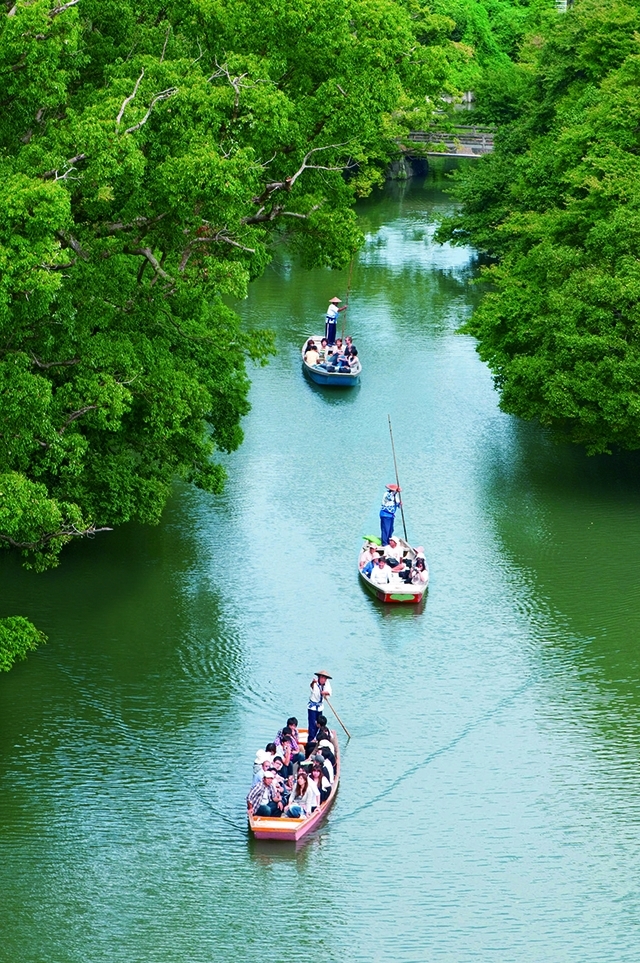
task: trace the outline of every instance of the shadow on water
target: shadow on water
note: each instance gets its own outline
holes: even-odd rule
[[[420,602],[416,604],[402,603],[393,604],[383,602],[378,599],[373,597],[363,584],[360,578],[358,578],[358,585],[361,595],[371,607],[372,611],[377,619],[386,620],[410,621],[419,617],[426,611],[429,590],[426,591]]]
[[[317,397],[321,399],[329,405],[337,405],[352,404],[357,400],[361,386],[358,384],[347,387],[335,386],[321,386],[312,381],[305,373],[303,379],[308,389]]]
[[[294,863],[299,871],[308,867],[314,851],[322,847],[322,836],[327,833],[328,823],[311,835],[297,842],[285,842],[274,840],[256,840],[250,833],[248,837],[248,852],[252,861],[264,867],[270,867],[280,863]]]
[[[486,510],[511,563],[524,575],[525,590],[521,593],[520,606],[532,627],[536,654],[534,658],[549,697],[547,709],[552,716],[556,708],[566,716],[566,703],[572,704],[576,724],[595,728],[624,754],[640,752],[640,647],[640,451],[590,457],[577,447],[556,442],[538,426],[512,421],[506,434],[485,439],[487,457],[484,465]]]

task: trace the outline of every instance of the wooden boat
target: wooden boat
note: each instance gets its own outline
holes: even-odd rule
[[[425,561],[425,567],[427,574],[427,580],[423,583],[405,583],[396,573],[390,572],[390,582],[386,585],[380,586],[376,585],[359,569],[359,576],[367,591],[381,601],[387,603],[394,603],[417,604],[422,601],[427,591],[429,582],[429,573],[428,566]],[[404,539],[394,536],[405,554],[413,561],[418,553]]]
[[[336,762],[334,782],[327,800],[318,807],[311,815],[294,819],[289,817],[269,817],[248,815],[249,828],[257,840],[275,840],[297,842],[313,831],[322,821],[333,804],[338,788],[340,769],[339,746],[336,734],[332,729],[332,737]],[[306,745],[307,730],[299,729],[300,746]]]
[[[301,350],[301,355],[303,371],[314,383],[325,386],[338,387],[353,387],[359,383],[362,367],[359,358],[349,372],[330,371],[319,365],[312,366],[306,363],[304,359],[305,352],[308,341],[312,340],[319,346],[324,335],[319,336],[311,336],[305,340]]]

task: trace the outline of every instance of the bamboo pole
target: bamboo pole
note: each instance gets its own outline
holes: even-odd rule
[[[388,420],[393,457],[396,480],[399,490],[400,488],[395,449],[392,429],[390,415],[388,415]],[[408,539],[405,519],[402,501],[401,498],[400,503],[401,514],[405,539],[408,543]]]
[[[342,721],[340,717],[334,708],[329,700],[326,695],[323,695],[323,699],[329,706],[336,717],[338,721],[347,735],[350,740],[351,736],[349,731]]]
[[[348,279],[346,295],[345,300],[345,308],[343,312],[342,335],[343,347],[344,343],[346,320],[346,311],[348,307],[348,302],[351,284],[354,262],[355,258],[352,257],[350,265]]]

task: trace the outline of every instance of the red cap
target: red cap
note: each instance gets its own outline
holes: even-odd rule
[[[394,483],[391,484],[386,484],[386,488],[391,491],[397,492],[401,491],[401,487]]]

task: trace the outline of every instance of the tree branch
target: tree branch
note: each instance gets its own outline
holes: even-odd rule
[[[20,542],[5,533],[0,532],[0,539],[17,549],[36,550],[43,547],[48,543],[57,538],[80,537],[91,537],[99,532],[112,531],[113,529],[107,526],[97,527],[93,524],[82,530],[78,529],[75,525],[66,525],[54,532],[50,532],[43,535],[39,540],[30,542]]]
[[[175,284],[174,279],[164,271],[156,257],[153,254],[149,247],[142,248],[125,248],[124,253],[140,255],[146,258],[153,268],[156,274],[172,284]]]
[[[122,117],[127,106],[135,97],[140,84],[144,76],[144,68],[143,66],[141,73],[136,82],[132,93],[124,99],[116,121],[116,128],[118,128],[122,119]]]
[[[34,364],[41,369],[48,369],[57,366],[72,366],[80,363],[81,359],[77,358],[63,361],[44,362],[39,359],[32,352],[31,356]]]
[[[68,426],[73,422],[86,413],[92,410],[97,410],[99,406],[96,404],[88,405],[78,410],[71,413],[67,418],[60,429],[58,429],[58,434],[62,435]]]
[[[154,96],[147,111],[147,112],[141,121],[129,128],[125,130],[125,134],[130,134],[141,128],[148,120],[156,103],[163,100],[167,99],[177,92],[177,88],[169,88]]]
[[[57,231],[56,236],[67,246],[73,249],[79,257],[86,261],[89,260],[89,256],[82,248],[80,244],[69,232]]]
[[[81,1],[79,0],[68,0],[68,2],[61,6],[49,11],[48,15],[52,19],[54,18],[68,9],[76,5]]]
[[[160,221],[166,216],[166,212],[164,212],[152,218],[144,217],[139,217],[128,223],[118,222],[107,223],[103,227],[99,229],[101,234],[111,235],[121,231],[126,231],[152,225]]]
[[[65,161],[65,167],[66,169],[64,174],[59,175],[59,169],[54,169],[44,172],[38,176],[42,179],[56,179],[54,180],[65,179],[71,172],[71,171],[76,169],[73,165],[81,161],[86,159],[86,154],[80,153]]]

